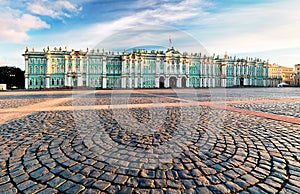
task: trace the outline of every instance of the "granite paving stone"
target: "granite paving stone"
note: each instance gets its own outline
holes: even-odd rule
[[[75,91],[79,96],[66,91],[70,96],[59,97],[54,95],[48,98],[41,91],[23,100],[14,100],[20,97],[21,93],[12,93],[13,95],[0,94],[0,193],[199,193],[297,193],[300,189],[300,138],[299,115],[300,97],[289,98],[283,91],[278,91],[278,96],[274,96],[260,88],[224,89],[227,93],[223,97],[208,98],[208,93],[219,92],[221,90],[197,89],[193,90],[196,94],[189,98],[190,89],[174,90],[168,89],[162,90],[117,90],[117,95],[109,90],[99,90]],[[9,110],[13,110],[18,117],[10,118],[5,116]],[[293,92],[300,95],[300,89],[295,88]],[[58,93],[63,91],[44,91],[50,93]]]

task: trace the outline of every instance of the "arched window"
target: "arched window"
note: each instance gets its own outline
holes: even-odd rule
[[[29,73],[32,74],[33,73],[33,69],[31,65],[29,68]]]
[[[40,66],[40,73],[43,74],[44,74],[44,71],[43,66]]]
[[[30,78],[29,82],[29,86],[32,86],[32,80]]]
[[[60,85],[58,77],[56,80],[56,84],[59,85]]]
[[[35,66],[34,69],[34,74],[37,74],[38,72],[38,66]]]
[[[43,78],[41,78],[40,81],[41,86],[43,86],[44,85]]]
[[[56,85],[55,84],[55,81],[53,77],[52,79],[52,86]]]

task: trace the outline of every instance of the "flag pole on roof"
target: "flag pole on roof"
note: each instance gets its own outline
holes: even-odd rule
[[[169,37],[169,48],[171,48],[172,44],[172,40],[170,35]]]

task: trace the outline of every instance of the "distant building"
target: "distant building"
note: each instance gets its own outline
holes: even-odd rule
[[[295,82],[295,86],[300,86],[300,64],[296,64],[295,67],[295,77],[294,78]]]
[[[275,64],[269,64],[268,73],[269,82],[269,86],[274,87],[278,87],[276,86],[282,82],[282,70],[281,66],[278,66],[280,65],[273,63]]]
[[[294,68],[292,67],[283,67],[282,65],[281,69],[282,69],[281,75],[282,73],[282,82],[286,83],[290,85],[294,85]]]
[[[56,48],[51,51],[49,47],[41,51],[29,51],[27,47],[23,55],[25,58],[25,89],[53,88],[76,87],[111,88],[161,88],[176,87],[180,88],[189,87],[227,87],[250,86],[268,86],[268,62],[250,58],[244,59],[231,58],[226,53],[223,59],[218,56],[206,56],[199,53],[192,54],[182,53],[170,47],[167,51],[149,51],[142,49],[119,53],[94,50],[78,51]]]

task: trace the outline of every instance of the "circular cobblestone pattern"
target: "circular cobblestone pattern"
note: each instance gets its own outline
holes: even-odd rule
[[[110,110],[60,111],[39,112],[17,119],[6,122],[0,126],[0,191],[4,193],[175,193],[298,193],[300,189],[300,150],[299,125],[221,110],[199,106],[195,107],[143,108]],[[117,116],[116,111],[125,116],[121,118]]]
[[[239,108],[251,110],[253,110],[275,114],[289,116],[300,118],[300,103],[298,102],[291,102],[293,103],[286,102],[283,102],[279,103],[260,103],[244,104],[234,105],[234,107]]]

